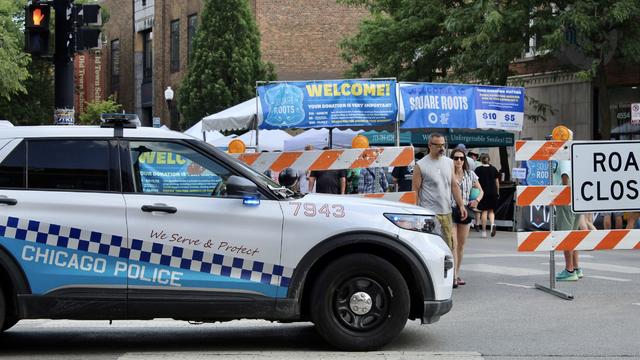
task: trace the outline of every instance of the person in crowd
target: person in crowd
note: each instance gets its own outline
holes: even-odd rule
[[[362,194],[367,193],[379,193],[386,192],[388,187],[388,183],[385,169],[381,167],[373,167],[369,168],[364,168],[360,169],[360,174],[358,184],[358,193]]]
[[[354,168],[352,169],[347,169],[346,172],[346,194],[358,194],[358,189],[360,180],[360,176],[361,168]]]
[[[412,187],[413,170],[413,166],[398,166],[394,167],[391,174],[393,183],[395,186],[396,191],[403,192],[411,191]],[[423,158],[424,154],[420,152],[415,154],[415,160],[416,162]]]
[[[471,158],[467,152],[467,149],[465,144],[461,143],[456,146],[455,150],[460,150],[464,153],[466,157],[466,161],[470,170],[475,172],[476,164],[475,160]]]
[[[463,220],[467,218],[467,212],[463,202],[460,187],[455,185],[453,161],[444,155],[446,146],[444,135],[437,133],[431,133],[428,138],[428,146],[429,151],[426,156],[415,164],[413,173],[412,188],[416,193],[418,201],[418,205],[429,209],[434,212],[441,226],[442,237],[454,254],[454,262],[456,262],[452,232],[452,218],[451,214],[452,210],[451,202],[452,194],[455,202],[460,210],[460,219]]]
[[[471,159],[469,168],[471,171],[475,171],[476,167],[477,168],[479,160],[479,155],[473,151],[471,150],[470,149],[467,153],[467,160]]]
[[[593,223],[593,213],[581,214],[573,213],[570,205],[564,205],[562,206],[556,206],[555,222],[555,230],[563,231],[578,230],[595,230]],[[556,281],[576,281],[585,275],[579,265],[579,256],[577,251],[564,251],[565,265],[565,269],[556,274]],[[570,185],[570,180],[568,172],[563,172],[561,176],[562,185]]]
[[[482,199],[478,204],[478,208],[481,212],[481,229],[483,238],[487,237],[486,224],[487,226],[487,216],[490,224],[490,234],[492,238],[496,235],[495,216],[494,212],[497,207],[499,192],[499,172],[494,166],[490,164],[490,158],[488,154],[482,154],[480,157],[481,165],[476,168],[475,172],[478,176],[481,187],[483,189],[484,195]]]
[[[478,203],[482,198],[482,189],[478,181],[478,177],[474,172],[469,170],[467,159],[463,150],[458,149],[454,149],[451,155],[454,165],[454,174],[453,174],[455,185],[460,188],[462,199],[464,206],[471,208],[477,207]],[[471,218],[462,219],[460,210],[452,196],[452,213],[453,223],[452,234],[454,239],[456,259],[455,266],[454,288],[460,285],[465,285],[466,283],[460,276],[460,268],[463,258],[464,247],[468,237]],[[480,190],[478,196],[472,200],[470,199],[473,188]]]
[[[305,170],[299,170],[299,184],[300,192],[303,194],[310,193],[308,192],[313,192],[314,188],[309,188],[309,180],[310,172]],[[313,145],[309,144],[307,144],[304,148],[305,151],[310,151],[314,150],[314,149]]]
[[[640,217],[640,212],[630,212],[626,214],[627,218],[627,222],[626,229],[635,229],[638,224],[638,220]]]
[[[606,229],[621,229],[624,227],[623,224],[623,212],[609,212],[602,214],[603,216],[603,228]]]
[[[313,189],[315,185],[316,193],[341,194],[345,194],[346,188],[346,170],[325,170],[323,171],[311,171],[309,178],[309,189]],[[322,149],[325,150],[329,150],[329,146]]]

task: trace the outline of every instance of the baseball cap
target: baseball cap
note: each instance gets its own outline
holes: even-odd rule
[[[457,145],[456,148],[457,149],[464,151],[466,151],[466,146],[463,144],[461,143]]]

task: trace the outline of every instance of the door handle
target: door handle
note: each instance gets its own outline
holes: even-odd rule
[[[177,208],[175,207],[164,205],[155,204],[153,205],[143,205],[141,208],[142,211],[147,212],[163,212],[172,214],[177,212]]]
[[[13,206],[17,204],[17,200],[12,198],[2,197],[0,195],[0,204],[3,204]]]

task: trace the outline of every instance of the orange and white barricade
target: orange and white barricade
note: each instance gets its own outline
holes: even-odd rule
[[[574,299],[572,295],[555,289],[555,268],[554,251],[590,250],[640,250],[640,230],[593,230],[559,231],[553,230],[553,215],[551,221],[551,231],[518,232],[517,237],[518,252],[525,252],[545,251],[550,252],[550,288],[535,283],[535,287],[568,300]],[[516,161],[567,161],[576,161],[573,152],[576,146],[584,146],[585,142],[573,142],[570,130],[563,127],[557,127],[554,132],[558,129],[566,135],[559,140],[545,141],[516,141]],[[518,186],[516,194],[516,206],[572,206],[572,200],[577,194],[572,194],[571,186],[555,185],[548,186]],[[595,142],[586,144],[606,147],[606,143]],[[592,209],[595,207],[588,207],[584,209]],[[572,182],[576,180],[572,178]]]
[[[253,153],[230,154],[260,172],[268,170],[281,171],[288,167],[304,171],[353,169],[357,168],[411,166],[414,162],[414,149],[411,145],[403,147],[394,147],[342,149],[299,151]],[[412,204],[416,204],[416,192],[390,192],[371,194],[358,194],[353,196],[375,198]]]

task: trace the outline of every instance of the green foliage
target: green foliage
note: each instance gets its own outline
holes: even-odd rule
[[[271,80],[275,79],[272,65],[261,61],[259,32],[247,0],[206,0],[193,45],[193,52],[187,76],[183,80],[177,95],[178,105],[183,117],[182,128],[187,128],[208,114],[215,113],[255,96],[255,83],[259,80]]]
[[[6,98],[0,97],[0,119],[6,119],[11,121],[15,125],[49,125],[53,123],[54,96],[53,67],[50,61],[34,57],[26,69],[31,76],[24,82],[25,92],[13,95],[10,99]]]
[[[77,120],[78,124],[87,125],[94,125],[100,123],[100,115],[107,113],[119,113],[122,109],[122,105],[117,103],[112,95],[108,99],[95,101],[87,104],[85,111],[79,116]]]
[[[0,3],[0,98],[10,99],[14,95],[20,93],[24,93],[26,90],[24,83],[29,78],[29,73],[27,67],[30,61],[29,55],[23,52],[23,37],[21,28],[23,20],[23,1],[17,0],[2,0]]]

